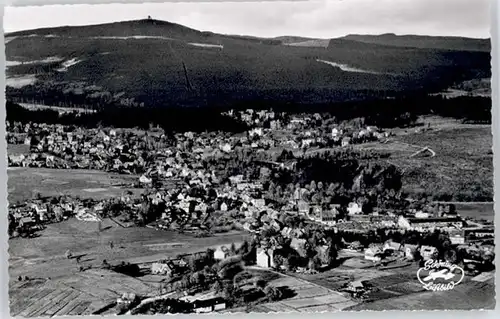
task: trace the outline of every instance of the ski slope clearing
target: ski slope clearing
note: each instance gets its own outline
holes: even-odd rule
[[[342,71],[349,72],[361,73],[374,74],[381,74],[383,73],[373,71],[356,68],[352,67],[348,65],[324,60],[317,59],[316,61],[330,65],[334,67],[340,68]]]

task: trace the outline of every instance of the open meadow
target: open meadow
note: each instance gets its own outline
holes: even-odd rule
[[[285,285],[294,290],[296,295],[290,299],[259,305],[250,309],[251,311],[266,312],[280,311],[293,312],[297,311],[304,312],[351,310],[357,311],[366,310],[447,310],[452,305],[458,309],[493,309],[495,304],[494,289],[494,273],[487,273],[474,277],[466,277],[460,284],[450,291],[434,292],[426,291],[417,278],[418,265],[414,263],[408,266],[388,271],[375,268],[357,268],[363,264],[362,260],[355,257],[336,268],[316,274],[300,274],[284,275],[277,279],[272,280],[270,284],[276,286]],[[354,298],[345,292],[339,292],[346,285],[353,281],[362,282],[367,289],[362,298]]]
[[[7,154],[10,155],[26,155],[30,153],[30,147],[29,145],[21,144],[7,144]]]
[[[90,315],[113,304],[123,293],[137,293],[141,294],[150,292],[152,287],[134,278],[107,270],[99,269],[92,269],[84,272],[76,272],[68,276],[53,278],[38,278],[27,281],[19,281],[13,278],[9,286],[10,307],[12,315],[25,317],[34,316]]]
[[[454,202],[456,203],[452,203],[456,206],[457,211],[461,213],[459,214],[464,217],[468,217],[478,219],[483,219],[492,222],[494,221],[494,202],[474,203],[475,202],[467,203],[460,203]]]
[[[130,187],[122,187],[123,184],[128,185],[137,181],[139,177],[131,175],[122,175],[95,170],[73,169],[62,170],[60,169],[36,168],[12,167],[7,170],[8,176],[8,199],[10,203],[22,202],[34,198],[39,194],[43,197],[48,196],[54,196],[67,195],[81,198],[104,199],[122,196],[127,190],[139,195],[144,190]]]
[[[415,196],[430,196],[432,200],[441,201],[474,202],[491,202],[493,197],[493,162],[491,126],[463,124],[457,121],[433,117],[421,120],[421,127],[396,130],[395,136],[389,138],[386,143],[371,143],[355,146],[356,149],[369,149],[388,152],[392,155],[387,161],[399,167],[403,174],[403,191]],[[419,152],[425,148],[430,150]]]
[[[64,253],[69,250],[74,254],[78,254],[87,256],[82,260],[91,259],[89,262],[100,264],[105,258],[109,263],[125,261],[132,263],[145,263],[155,261],[179,254],[201,251],[221,245],[228,245],[241,242],[247,238],[247,233],[236,231],[226,233],[216,234],[210,237],[197,238],[188,234],[181,234],[177,232],[140,227],[134,227],[124,228],[109,219],[104,219],[101,223],[101,231],[99,231],[99,222],[82,221],[72,218],[62,222],[48,225],[45,230],[40,231],[36,239],[22,238],[14,238],[9,240],[9,250],[13,275],[28,275],[21,265],[30,264],[29,271],[37,271],[36,263],[43,268],[54,260],[57,264],[61,259],[65,259]],[[57,267],[46,271],[55,271],[53,275],[64,274]],[[114,247],[110,248],[109,242],[113,242]],[[165,245],[169,243],[175,243],[175,245]]]
[[[460,284],[452,290],[435,292],[431,291],[424,291],[412,293],[399,294],[395,291],[394,295],[364,303],[361,303],[347,309],[351,311],[360,311],[369,310],[373,311],[398,310],[451,310],[449,309],[458,310],[481,309],[495,309],[495,284],[493,278],[485,282],[473,281]]]
[[[305,280],[296,276],[292,276],[284,274],[273,273],[278,275],[269,280],[269,285],[276,287],[286,287],[293,291],[293,297],[274,302],[265,303],[254,306],[249,306],[245,311],[258,312],[305,312],[328,311],[338,311],[355,305],[358,302],[351,300],[350,297],[314,282]],[[269,271],[261,271],[261,273],[272,273]],[[238,311],[238,308],[231,311]]]
[[[139,277],[132,277],[109,271],[100,268],[104,260],[113,265],[123,262],[142,264],[149,263],[182,254],[201,251],[221,245],[228,245],[245,240],[247,235],[241,232],[232,232],[205,238],[199,238],[175,232],[136,227],[123,228],[109,219],[103,219],[100,232],[98,222],[85,222],[73,218],[62,222],[48,225],[35,239],[17,238],[9,239],[9,250],[10,258],[9,265],[11,306],[13,315],[42,315],[89,314],[104,307],[126,292],[132,292],[145,295],[156,293],[155,285]],[[75,256],[81,256],[81,262],[66,258],[65,253],[68,249]],[[31,278],[29,281],[18,281],[19,276]],[[82,272],[78,271],[80,266],[92,268]],[[160,245],[173,242],[177,245]]]

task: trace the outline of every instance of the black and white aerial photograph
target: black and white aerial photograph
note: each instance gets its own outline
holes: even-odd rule
[[[409,310],[495,310],[495,231],[494,226],[490,15],[490,0],[319,0],[307,1],[118,3],[5,7],[4,16],[8,214],[9,311],[12,317],[34,317],[226,313],[268,313]]]

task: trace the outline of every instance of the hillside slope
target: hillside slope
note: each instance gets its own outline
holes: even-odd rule
[[[340,39],[329,40],[324,47],[283,45],[301,38],[288,37],[268,39],[203,32],[169,22],[153,20],[138,20],[91,26],[66,27],[32,30],[6,34],[7,78],[7,95],[18,101],[25,99],[60,105],[91,104],[103,106],[111,104],[165,106],[180,105],[230,104],[243,101],[281,101],[303,103],[322,103],[356,98],[360,93],[392,92],[392,94],[417,90],[440,90],[461,81],[490,76],[490,54],[476,50],[454,51],[431,48],[418,48]]]
[[[397,35],[393,34],[371,35],[361,35],[354,34],[343,37],[343,39],[367,43],[403,47],[424,48],[450,50],[471,51],[491,52],[491,44],[489,39],[474,39],[462,37],[437,37],[414,35]]]

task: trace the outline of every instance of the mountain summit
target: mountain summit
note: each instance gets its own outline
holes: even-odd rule
[[[490,76],[489,40],[384,35],[378,36],[351,35],[331,40],[287,36],[270,39],[245,36],[225,35],[196,30],[179,24],[151,19],[137,20],[85,26],[69,26],[22,31],[6,34],[7,78],[7,96],[14,99],[28,98],[57,104],[70,99],[81,104],[95,104],[104,106],[110,104],[163,106],[182,105],[230,104],[244,102],[263,102],[324,103],[355,98],[360,95],[395,94],[417,91],[433,92],[463,81]]]
[[[135,20],[84,26],[65,26],[21,31],[4,34],[6,38],[14,37],[33,36],[47,36],[52,35],[72,37],[116,37],[139,36],[160,36],[164,37],[173,36],[179,37],[200,36],[202,32],[177,24],[166,21],[151,19],[142,19],[140,20]]]

